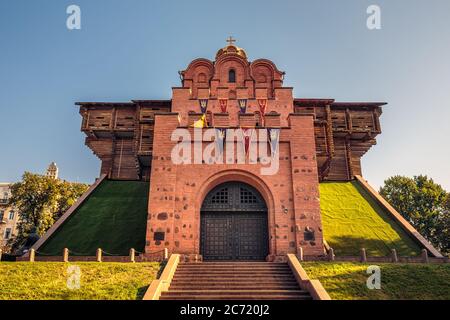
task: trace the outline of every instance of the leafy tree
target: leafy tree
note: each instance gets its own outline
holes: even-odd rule
[[[59,188],[59,196],[57,200],[57,204],[56,208],[57,208],[53,215],[55,221],[59,219],[77,200],[88,188],[89,186],[85,184],[77,183],[73,183],[65,181],[60,181]]]
[[[32,230],[35,228],[41,237],[87,189],[89,185],[77,183],[72,183],[65,181],[51,178],[46,176],[25,172],[20,182],[16,183],[11,186],[11,204],[17,208],[19,212],[19,218],[17,227],[18,233],[10,242],[11,250],[18,250],[23,244]]]
[[[388,179],[384,182],[384,186],[380,189],[380,194],[431,243],[444,254],[450,254],[450,194],[445,191],[440,185],[435,183],[432,179],[422,175],[411,178],[402,176],[394,176]]]

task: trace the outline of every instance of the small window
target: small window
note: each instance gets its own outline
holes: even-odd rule
[[[165,232],[155,232],[154,235],[154,241],[164,241],[165,239]]]
[[[11,236],[11,228],[6,228],[4,236],[4,239],[9,239]]]
[[[251,191],[241,187],[240,190],[240,202],[243,203],[258,203],[258,199],[256,197]]]
[[[9,220],[13,220],[14,218],[15,212],[14,211],[10,211],[9,216]]]
[[[0,224],[3,220],[4,216],[4,211],[2,211],[4,210],[0,211]]]
[[[234,69],[230,69],[229,72],[229,81],[227,82],[231,83],[235,83],[236,81],[236,71]]]
[[[211,203],[220,204],[224,204],[228,203],[228,188],[224,188],[220,190],[211,198]]]
[[[197,76],[199,77],[197,78],[199,83],[206,83],[207,81],[207,77],[205,73],[201,73]]]

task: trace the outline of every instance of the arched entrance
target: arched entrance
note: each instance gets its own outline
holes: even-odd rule
[[[247,184],[240,182],[227,182],[216,187],[208,193],[201,208],[201,240],[200,249],[204,260],[264,260],[268,254],[268,212],[266,204],[260,193],[254,188]]]

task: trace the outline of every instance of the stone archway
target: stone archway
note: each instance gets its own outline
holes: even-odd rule
[[[204,260],[265,260],[269,252],[268,213],[267,205],[259,192],[251,186],[242,182],[233,181],[221,184],[212,189],[207,195],[203,202],[201,209],[200,234],[200,251]]]

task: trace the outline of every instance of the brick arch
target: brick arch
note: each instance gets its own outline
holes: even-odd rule
[[[245,183],[255,188],[261,195],[266,203],[268,216],[269,248],[269,258],[275,256],[276,250],[275,218],[275,202],[272,193],[266,183],[259,177],[247,171],[234,169],[221,171],[210,176],[200,187],[198,191],[195,203],[196,220],[200,222],[200,212],[203,202],[210,191],[219,185],[228,182],[240,182]],[[200,245],[200,241],[199,237],[196,241],[197,252],[199,252]],[[201,234],[200,223],[197,223],[197,234]]]
[[[228,73],[229,67],[224,66],[228,64],[238,73],[239,68],[243,70],[243,78],[239,80],[243,81],[250,79],[250,71],[249,64],[246,60],[239,56],[232,55],[221,58],[215,62],[214,71],[214,79],[221,80],[228,79]]]
[[[188,66],[186,70],[179,72],[183,77],[183,81],[187,81],[192,80],[195,84],[198,83],[198,78],[199,74],[204,74],[207,82],[209,82],[212,77],[214,73],[214,66],[212,61],[203,58],[199,58],[192,61]]]
[[[252,78],[252,79],[256,80],[257,74],[255,74],[255,71],[260,67],[266,68],[271,74],[271,78],[273,78],[269,80],[282,80],[284,73],[285,72],[280,71],[273,62],[267,59],[257,59],[250,64],[250,71]]]
[[[185,73],[188,76],[190,76],[194,70],[200,66],[203,66],[209,69],[210,73],[212,74],[214,71],[214,63],[211,61],[207,59],[203,58],[199,58],[194,60],[193,60],[184,71],[181,72]]]

